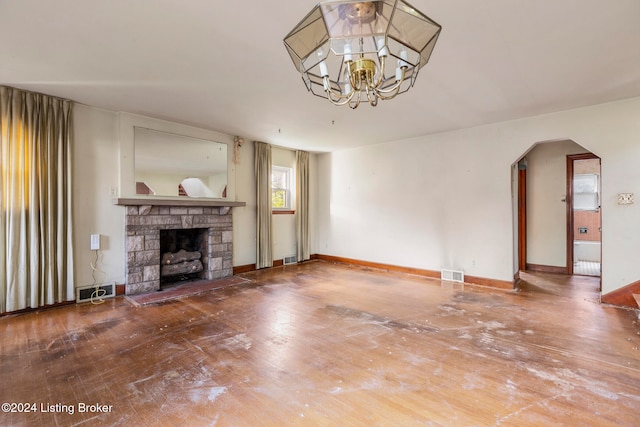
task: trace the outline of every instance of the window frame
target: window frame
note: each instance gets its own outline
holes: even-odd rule
[[[272,214],[291,214],[295,213],[293,196],[294,192],[293,183],[293,168],[284,166],[272,165],[271,177],[272,181]],[[286,176],[287,188],[273,187],[273,176],[275,171],[280,172],[284,172]],[[285,207],[274,207],[273,202],[273,196],[275,191],[285,191]]]

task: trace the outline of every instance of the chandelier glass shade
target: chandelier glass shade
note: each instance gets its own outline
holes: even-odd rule
[[[428,62],[442,27],[403,0],[380,0],[368,1],[330,0],[321,2],[284,38],[284,43],[308,90],[318,96],[327,98],[335,105],[348,105],[352,108],[357,108],[362,100],[368,101],[370,105],[376,106],[379,100],[390,99],[406,91],[414,85],[419,70]]]

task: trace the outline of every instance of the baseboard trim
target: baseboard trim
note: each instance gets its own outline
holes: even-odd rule
[[[601,302],[604,303],[613,305],[633,308],[638,309],[638,304],[632,294],[640,294],[640,280],[620,288],[615,290],[607,294],[601,296]]]
[[[527,270],[536,272],[554,274],[562,274],[566,275],[569,274],[567,267],[553,266],[535,264],[531,264],[527,263],[526,268]]]
[[[407,274],[439,280],[441,276],[441,272],[432,270],[407,267],[361,260],[322,254],[312,254],[309,260],[318,260],[335,263],[344,264],[387,271]],[[465,283],[480,286],[506,290],[511,290],[515,289],[520,280],[517,274],[513,281],[509,281],[474,276],[469,276],[465,275]],[[233,275],[251,272],[256,270],[256,264],[250,264],[246,265],[233,267]],[[275,259],[273,267],[283,266],[283,261]]]
[[[475,285],[486,287],[508,290],[512,290],[516,288],[517,283],[516,281],[498,280],[500,279],[487,278],[475,276],[471,276],[465,275],[465,282]]]
[[[233,275],[234,275],[251,272],[257,270],[256,265],[257,264],[249,264],[245,265],[239,266],[234,266],[233,269]],[[280,267],[284,265],[284,263],[283,259],[275,259],[277,260],[273,260],[273,264],[272,267]]]
[[[238,266],[234,266],[233,269],[233,275],[234,275],[251,272],[256,270],[256,264],[248,264],[246,265]]]
[[[319,254],[317,254],[317,259],[324,261],[343,264],[347,264],[388,271],[404,273],[426,277],[439,279],[441,274],[439,271],[434,271],[430,270],[405,267],[388,264],[366,261],[356,259]]]
[[[56,308],[69,305],[73,305],[76,303],[74,299],[70,301],[68,301],[32,308],[27,308],[19,310],[8,312],[4,312],[0,313],[0,317],[7,316],[18,315],[33,312],[52,309],[52,308]]]
[[[116,284],[115,289],[115,296],[121,296],[126,295],[126,285],[124,284]]]
[[[442,272],[425,269],[421,269],[367,261],[321,254],[317,254],[316,258],[324,261],[337,263],[354,265],[363,267],[408,274],[420,276],[435,279],[440,279]],[[465,274],[465,283],[479,286],[510,290],[515,288],[516,281],[513,282],[475,276],[469,276]]]

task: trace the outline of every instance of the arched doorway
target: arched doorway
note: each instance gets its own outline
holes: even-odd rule
[[[597,251],[597,256],[590,257],[598,262],[597,275],[600,271],[600,247],[591,242],[600,241],[600,224],[599,183],[596,195],[574,194],[574,161],[594,159],[598,166],[597,172],[581,173],[583,179],[596,177],[596,182],[600,182],[599,158],[570,139],[535,143],[529,150],[514,163],[514,222],[517,241],[513,248],[517,251],[517,271],[529,271],[570,275],[575,274],[586,274],[581,270],[574,272],[574,257],[578,251],[582,255],[586,247],[591,254]],[[598,202],[590,208],[585,208],[584,202],[590,197]],[[592,221],[587,225],[582,222],[587,216],[597,216],[597,222]],[[579,207],[577,216],[573,204],[577,197]],[[577,252],[575,248],[574,241],[577,236],[579,244]],[[578,237],[586,237],[587,233],[590,241],[581,241]],[[582,171],[580,164],[578,171]]]

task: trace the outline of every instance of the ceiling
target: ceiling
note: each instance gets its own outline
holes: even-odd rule
[[[315,0],[228,1],[196,0],[120,0],[98,1],[76,0],[0,0],[0,84],[67,98],[77,102],[114,111],[123,111],[182,123],[281,146],[317,151],[332,151],[575,108],[640,96],[640,0],[411,0],[411,4],[444,27],[431,58],[409,92],[377,106],[362,105],[356,110],[331,105],[327,100],[308,93],[281,40],[316,4]]]

